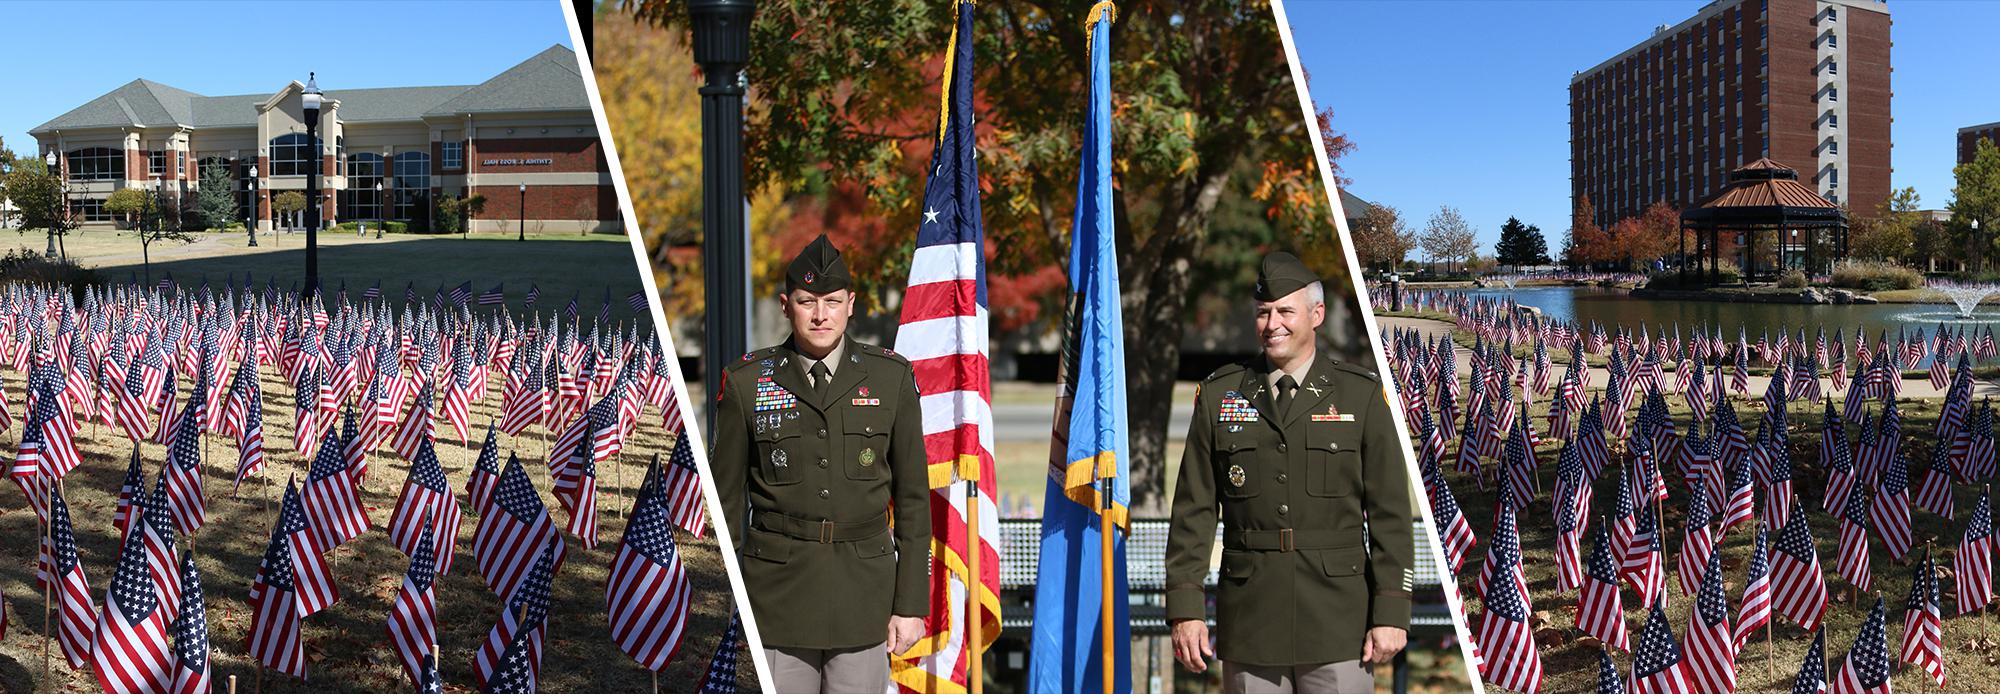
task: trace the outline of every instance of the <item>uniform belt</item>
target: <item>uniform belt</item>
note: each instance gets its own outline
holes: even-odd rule
[[[1224,548],[1240,550],[1287,552],[1302,549],[1327,549],[1336,547],[1340,537],[1334,531],[1320,529],[1280,529],[1276,530],[1232,530],[1224,533]]]
[[[821,543],[850,542],[870,538],[887,528],[887,516],[885,512],[865,521],[837,522],[826,520],[806,520],[769,512],[754,513],[753,525],[758,529],[781,534],[798,540]]]

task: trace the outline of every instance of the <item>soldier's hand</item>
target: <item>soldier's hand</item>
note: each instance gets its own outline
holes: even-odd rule
[[[1390,662],[1398,652],[1402,651],[1406,645],[1407,633],[1404,629],[1386,626],[1378,626],[1370,629],[1365,640],[1362,660],[1372,664],[1385,664]]]
[[[1203,673],[1208,669],[1207,660],[1215,655],[1209,640],[1208,629],[1204,619],[1187,619],[1176,622],[1172,625],[1172,641],[1175,659],[1192,673]]]
[[[919,617],[912,617],[892,615],[888,624],[887,649],[891,654],[899,654],[911,647],[922,637],[924,630],[924,619]]]

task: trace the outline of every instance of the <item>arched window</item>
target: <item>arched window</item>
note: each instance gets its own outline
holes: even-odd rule
[[[269,143],[269,152],[270,176],[306,176],[311,170],[312,162],[316,159],[317,141],[308,139],[306,135],[299,133],[292,133],[273,138]]]
[[[393,187],[396,192],[394,199],[394,218],[401,220],[428,220],[428,207],[430,180],[430,154],[425,151],[405,151],[395,155],[393,161]]]
[[[341,217],[345,220],[374,220],[383,218],[383,192],[376,187],[385,183],[385,158],[378,154],[367,151],[346,156],[347,187],[341,194],[344,200]]]
[[[96,180],[112,180],[125,178],[125,155],[123,150],[100,147],[76,149],[68,152],[66,164],[69,180],[75,181]]]

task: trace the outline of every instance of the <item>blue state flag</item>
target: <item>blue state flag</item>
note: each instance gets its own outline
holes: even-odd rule
[[[1031,692],[1100,692],[1105,666],[1114,668],[1113,692],[1131,691],[1130,640],[1124,534],[1129,527],[1128,429],[1122,324],[1112,203],[1109,67],[1109,33],[1116,10],[1109,1],[1094,6],[1087,21],[1091,49],[1090,94],[1082,154],[1069,269],[1072,289],[1042,526],[1028,688]],[[1112,663],[1106,664],[1102,620],[1105,608],[1102,519],[1112,520],[1110,592]]]

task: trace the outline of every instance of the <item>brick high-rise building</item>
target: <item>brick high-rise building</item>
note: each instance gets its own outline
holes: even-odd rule
[[[1648,39],[1575,76],[1570,83],[1572,210],[1588,196],[1600,227],[1637,215],[1656,200],[1684,209],[1696,206],[1723,190],[1730,170],[1765,157],[1797,170],[1802,183],[1856,214],[1870,214],[1890,196],[1890,15],[1880,0],[1715,0],[1678,25],[1658,27]]]
[[[1981,139],[1990,139],[2000,146],[2000,122],[1995,122],[1960,128],[1957,133],[1957,153],[1956,164],[1970,163],[1975,155],[1977,142]]]

